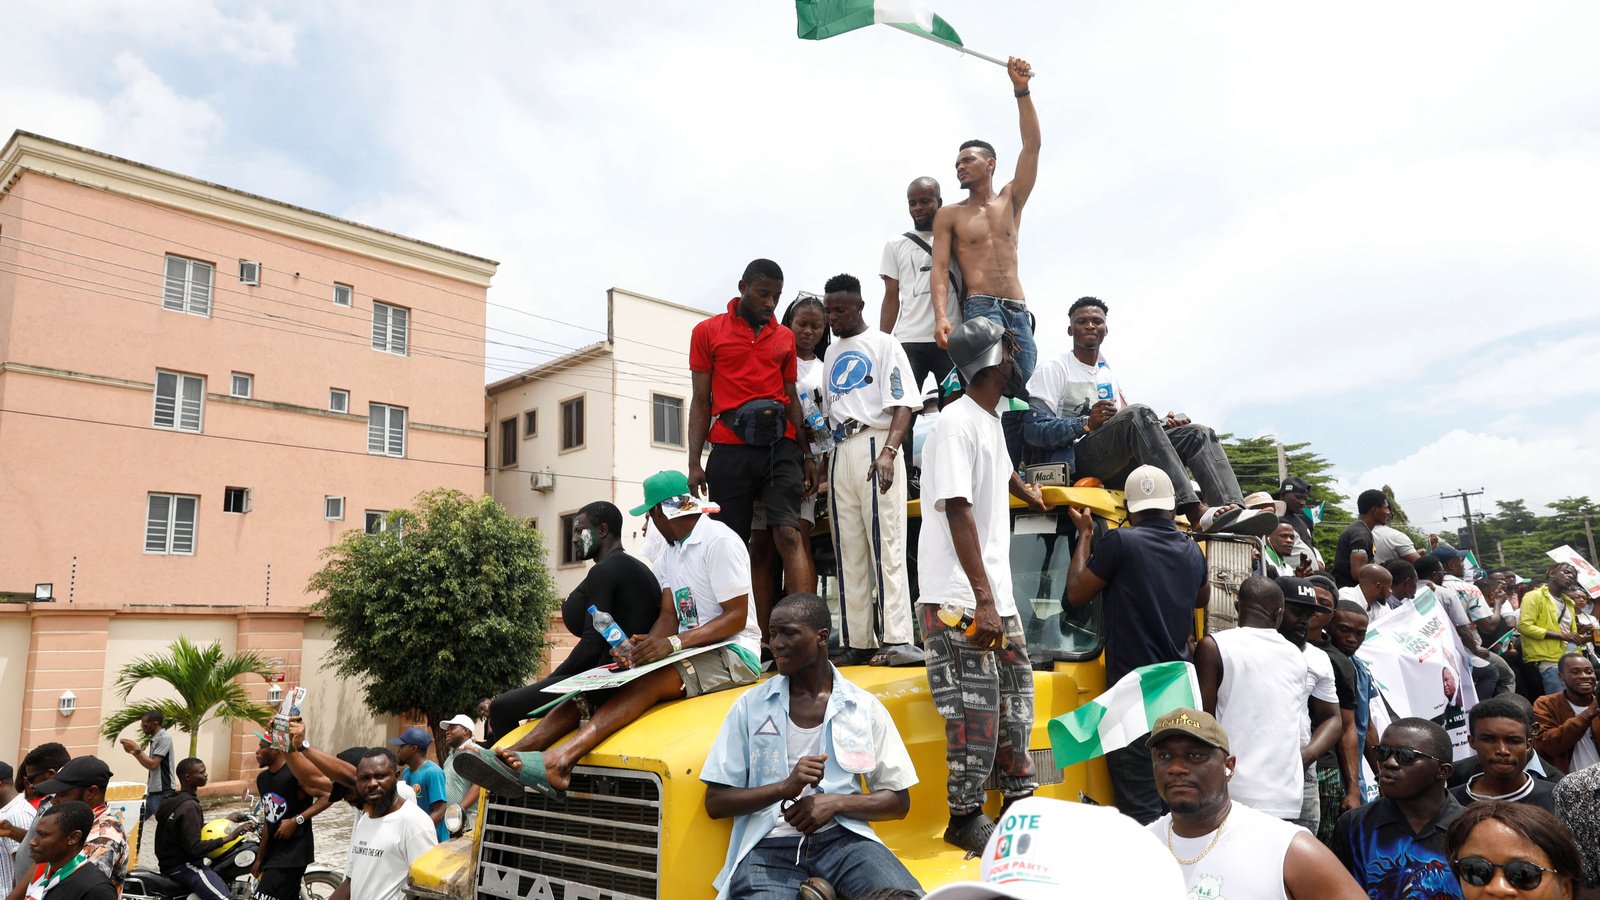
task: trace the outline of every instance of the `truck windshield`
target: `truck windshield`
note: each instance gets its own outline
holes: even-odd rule
[[[1066,515],[1053,512],[1043,515],[1020,514],[1014,517],[1010,551],[1013,596],[1023,625],[1030,656],[1034,659],[1082,660],[1097,655],[1100,649],[1100,597],[1080,608],[1066,602],[1067,577],[1072,551],[1077,539],[1076,529]],[[1103,530],[1103,523],[1096,519],[1097,531]]]

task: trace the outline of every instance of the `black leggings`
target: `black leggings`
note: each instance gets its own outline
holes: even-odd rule
[[[544,688],[573,674],[563,672],[549,676],[533,684],[504,692],[491,700],[485,734],[485,745],[492,746],[501,738],[515,729],[527,717],[530,712],[556,699],[561,695],[544,692]]]

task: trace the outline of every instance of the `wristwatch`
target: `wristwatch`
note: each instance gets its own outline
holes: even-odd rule
[[[672,653],[680,652],[683,648],[683,645],[681,639],[678,635],[672,635],[667,638]]]
[[[305,825],[307,821],[306,817],[302,814],[294,816],[294,821],[297,826],[301,826]]]

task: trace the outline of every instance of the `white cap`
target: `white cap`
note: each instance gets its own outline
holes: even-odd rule
[[[453,725],[458,725],[470,732],[474,731],[476,726],[474,721],[465,714],[459,714],[441,723],[441,730]]]
[[[1128,477],[1124,489],[1127,510],[1131,513],[1148,509],[1175,510],[1175,497],[1173,484],[1169,476],[1160,468],[1150,465],[1141,465],[1132,471]]]
[[[1142,900],[1183,900],[1186,890],[1182,873],[1172,854],[1146,829],[1114,809],[1031,796],[1015,803],[995,829],[984,851],[981,867],[982,881],[947,885],[927,894],[925,900],[1052,900],[1062,897],[1124,897]]]

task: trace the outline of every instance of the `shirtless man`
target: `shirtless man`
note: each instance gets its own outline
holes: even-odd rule
[[[997,161],[993,147],[984,141],[966,141],[957,152],[956,172],[959,185],[969,191],[967,199],[939,209],[933,222],[932,303],[936,318],[935,341],[944,348],[954,325],[947,319],[951,251],[965,279],[967,295],[962,308],[963,318],[986,317],[998,322],[1015,340],[1015,375],[1006,394],[1026,399],[1026,384],[1036,364],[1037,352],[1032,323],[1017,273],[1017,245],[1020,216],[1036,180],[1041,139],[1037,114],[1030,96],[1031,66],[1023,59],[1011,57],[1007,66],[1018,105],[1022,145],[1013,180],[997,192],[993,187]]]

